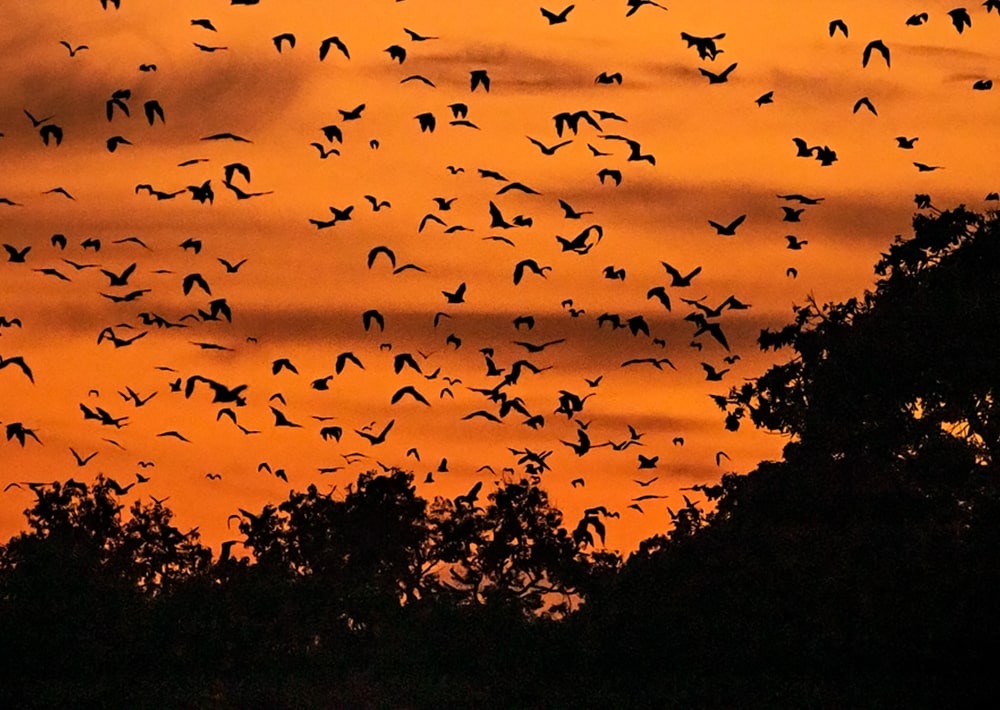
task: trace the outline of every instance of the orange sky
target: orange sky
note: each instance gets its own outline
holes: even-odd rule
[[[985,194],[1000,187],[997,91],[972,91],[976,80],[1000,78],[1000,16],[969,3],[972,26],[959,35],[946,14],[957,2],[740,3],[672,1],[667,12],[648,5],[626,19],[626,2],[577,2],[566,23],[549,26],[536,3],[417,0],[346,3],[300,0],[236,7],[220,2],[123,0],[117,12],[89,0],[72,12],[55,0],[8,7],[0,35],[4,97],[0,105],[0,195],[19,206],[0,205],[0,241],[28,251],[24,263],[0,262],[0,316],[20,319],[24,327],[0,329],[0,356],[23,356],[34,373],[34,385],[11,365],[0,371],[0,421],[32,427],[44,444],[0,442],[0,482],[108,475],[128,483],[145,460],[152,480],[129,495],[168,496],[182,526],[199,526],[210,544],[224,537],[228,513],[284,498],[291,487],[343,485],[378,462],[413,469],[420,480],[446,456],[450,467],[421,493],[453,496],[515,461],[507,447],[554,451],[543,483],[571,524],[585,506],[603,504],[624,514],[609,530],[608,546],[623,550],[668,525],[666,507],[679,501],[679,488],[779,455],[782,438],[746,430],[729,434],[710,398],[767,367],[753,342],[761,327],[782,325],[809,293],[821,300],[847,298],[872,283],[871,266],[895,235],[908,233],[915,193],[931,193],[936,205],[983,207]],[[461,420],[473,410],[497,408],[467,388],[491,386],[481,349],[490,347],[500,368],[522,358],[552,368],[509,387],[546,426],[532,431],[515,412],[502,423]],[[696,351],[682,296],[716,306],[732,294],[753,307],[719,317],[739,360],[721,382],[706,382],[700,362],[723,368],[726,352],[708,337]],[[217,416],[206,387],[187,400],[168,383],[197,374],[249,390],[239,423],[262,433],[248,436]],[[643,433],[641,448],[597,448],[579,458],[560,441],[576,441],[577,424],[555,413],[560,389],[591,396],[580,417],[594,443],[626,440],[628,423]],[[545,157],[526,137],[557,144],[553,115],[582,109],[612,111],[628,120],[581,127],[570,144]],[[233,323],[192,321],[170,331],[142,326],[137,313],[154,312],[174,322],[221,296],[233,307]],[[649,288],[670,283],[660,261],[703,270],[687,289],[669,288],[672,312],[645,297]],[[16,531],[31,493],[12,490],[0,497],[0,537]],[[174,192],[212,180],[215,204],[198,204],[188,192],[162,202],[134,189],[139,183]],[[646,318],[651,337],[597,327],[596,317],[605,312]],[[593,223],[605,234],[587,255],[561,252],[555,235],[571,238]],[[238,202],[223,184],[224,165],[237,161],[250,167],[252,181],[233,180],[243,191],[274,193]],[[781,222],[785,192],[826,198],[794,224]],[[702,61],[679,33],[724,36],[716,61]],[[795,157],[794,136],[838,151],[834,166]],[[350,350],[366,368],[344,370],[324,392],[309,387]],[[396,273],[382,256],[367,269],[366,254],[380,244],[425,270]],[[121,430],[83,420],[80,403],[130,418]],[[23,110],[64,129],[61,146],[45,146]],[[78,270],[63,259],[118,272],[136,262],[128,287],[114,289],[96,267]],[[480,177],[476,169],[491,169],[542,194],[496,193],[505,183]],[[119,89],[130,89],[130,116],[105,117],[105,102]],[[491,199],[507,218],[531,216],[532,227],[490,229]],[[102,328],[115,325],[118,336],[149,333],[127,348],[95,343]],[[308,221],[353,204],[352,219],[319,232]],[[277,392],[287,401],[280,409],[302,429],[275,429],[268,398]],[[355,430],[396,420],[385,444],[370,446]],[[514,266],[528,257],[552,270],[512,284]],[[432,380],[411,371],[392,374],[393,356],[411,352]],[[628,146],[601,133],[635,139],[657,162],[627,162]],[[878,38],[891,49],[891,69],[877,56],[862,69],[862,51]],[[321,440],[316,416],[332,416],[345,433],[340,442]],[[625,359],[668,356],[678,370],[620,366]],[[189,273],[202,273],[213,292],[182,294],[181,281]],[[374,307],[387,319],[384,333],[363,331],[361,313]],[[332,35],[348,45],[349,59],[335,49],[320,63],[319,42]],[[389,399],[403,385],[414,385],[432,405]],[[747,214],[735,237],[717,236],[707,220],[725,223]],[[465,103],[475,128],[448,125],[455,102]],[[145,101],[158,100],[167,120],[149,126],[142,113]],[[127,386],[154,399],[138,410],[116,394]],[[116,304],[98,294],[150,289],[135,302]],[[718,71],[738,63],[725,84],[710,85],[698,68]],[[470,71],[487,69],[492,89],[470,92]],[[467,232],[417,227],[428,212]],[[255,469],[262,460],[288,471],[289,485]],[[565,340],[531,356],[512,341],[540,342]],[[651,491],[668,497],[628,511],[632,497]],[[441,293],[467,283],[465,303],[448,305]],[[297,47],[277,53],[270,38],[293,32]],[[270,374],[277,358],[290,358],[301,374]],[[245,136],[253,143],[200,141],[222,131]],[[622,170],[620,187],[598,182],[601,168]],[[660,457],[656,470],[637,471],[637,453]],[[557,200],[594,214],[566,220]],[[415,115],[435,115],[436,131],[421,133]],[[621,72],[622,85],[596,84],[600,72]],[[840,17],[850,36],[828,36],[828,22]],[[870,97],[879,115],[851,109],[862,95]],[[320,128],[336,124],[344,144],[328,143]],[[104,142],[116,134],[132,141],[111,154]],[[513,318],[531,314],[535,329],[515,331]],[[785,249],[788,233],[809,242],[801,252]],[[383,51],[392,44],[407,50],[402,66]],[[895,146],[898,135],[920,138],[910,152]],[[190,236],[204,244],[199,254],[177,247]],[[34,271],[51,266],[72,279],[68,283]],[[625,281],[603,278],[607,266],[626,269]],[[450,211],[437,210],[433,197],[457,197]],[[69,449],[98,456],[77,468]],[[322,161],[312,141],[342,152]],[[201,351],[192,341],[218,343],[232,351]],[[923,27],[904,24],[918,10],[930,15]],[[344,122],[339,112],[362,105],[361,118]],[[567,298],[586,312],[574,319],[561,304]],[[758,108],[753,100],[773,89],[775,103]],[[80,247],[89,236],[102,240],[100,253]],[[64,252],[49,244],[55,232],[69,239]],[[392,203],[374,213],[364,194]],[[248,262],[228,275],[219,259]],[[90,46],[72,57],[59,41]],[[156,437],[173,428],[192,443]],[[347,465],[341,455],[357,451],[369,457]],[[462,380],[442,399],[445,376]],[[413,42],[402,28],[438,39]],[[63,186],[76,200],[43,192]],[[918,173],[914,160],[944,169]],[[150,249],[115,240],[138,236]],[[335,474],[317,474],[322,466],[345,466]],[[401,79],[421,74],[436,86]],[[217,32],[190,24],[209,18]],[[208,54],[193,43],[227,48]],[[647,489],[632,482],[659,476]]]

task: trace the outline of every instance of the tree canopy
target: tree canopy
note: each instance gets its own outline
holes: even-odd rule
[[[912,239],[897,239],[877,263],[875,288],[843,303],[805,303],[785,328],[760,332],[761,349],[791,352],[790,358],[729,393],[725,424],[730,430],[747,423],[790,436],[781,461],[763,462],[747,475],[726,474],[720,484],[701,488],[717,505],[694,533],[650,540],[626,564],[611,595],[593,604],[598,630],[610,621],[633,632],[629,643],[663,650],[644,658],[639,675],[665,663],[679,664],[694,678],[708,679],[698,692],[731,700],[744,694],[862,705],[950,702],[982,692],[990,677],[982,662],[984,649],[994,649],[999,620],[989,599],[1000,578],[1000,488],[997,467],[1000,321],[1000,223],[996,213],[978,214],[961,208],[938,214],[917,214]],[[666,644],[651,637],[670,628]]]

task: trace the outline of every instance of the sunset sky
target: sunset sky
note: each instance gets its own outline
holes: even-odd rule
[[[755,347],[759,330],[788,322],[794,304],[848,298],[872,284],[872,265],[896,235],[909,235],[915,193],[928,193],[937,207],[995,208],[985,197],[1000,187],[1000,89],[974,90],[976,82],[1000,79],[1000,12],[967,2],[971,25],[959,33],[948,14],[959,2],[749,2],[677,0],[628,12],[626,0],[578,0],[563,23],[549,24],[536,2],[263,0],[249,7],[216,0],[127,0],[103,10],[100,0],[6,2],[0,33],[0,199],[0,274],[0,316],[22,326],[0,327],[0,357],[25,359],[34,383],[13,363],[0,370],[0,422],[33,429],[42,443],[0,440],[0,483],[109,476],[124,485],[149,476],[126,495],[167,497],[182,529],[198,526],[209,545],[225,538],[228,514],[284,499],[291,488],[343,489],[359,473],[382,464],[414,470],[423,496],[453,496],[523,469],[510,449],[552,452],[540,480],[571,525],[588,506],[605,505],[623,515],[609,527],[607,547],[624,551],[669,525],[668,507],[682,506],[680,489],[779,456],[785,439],[745,427],[732,434],[710,397],[762,372],[771,361]],[[463,416],[500,407],[469,388],[495,388],[504,378],[487,375],[486,347],[505,376],[518,359],[546,369],[502,389],[545,423],[535,430],[514,410],[499,423]],[[246,407],[233,407],[244,434],[200,382],[189,399],[169,385],[198,375],[232,387],[246,383]],[[731,296],[752,307],[709,319],[723,327],[731,352],[683,318],[697,309],[682,298],[714,308]],[[0,496],[0,538],[17,531],[32,493],[14,488]],[[644,317],[650,335],[597,325],[603,313]],[[555,114],[584,110],[599,123],[556,135]],[[837,152],[833,165],[796,156],[795,136]],[[719,37],[714,60],[703,58],[680,35]],[[562,391],[588,398],[574,420],[557,412]],[[571,239],[593,224],[584,254],[564,251],[555,237]],[[120,428],[85,419],[80,405],[128,419]],[[233,320],[204,321],[197,314],[224,297]],[[689,287],[672,286],[662,261],[685,273],[702,266]],[[224,185],[227,164],[247,165],[251,178],[231,177],[244,200]],[[527,258],[550,269],[512,282],[516,265]],[[595,448],[579,457],[564,442],[577,443],[580,421]],[[509,224],[520,214],[531,226],[491,227],[491,200]],[[393,372],[394,357],[409,352],[422,371]],[[363,329],[362,314],[373,308],[383,315],[386,329]],[[309,223],[350,207],[350,217],[321,230]],[[876,50],[862,68],[865,47],[877,39],[889,49],[891,67]],[[335,374],[335,359],[350,351],[364,364]],[[215,201],[199,203],[188,188],[208,181]],[[357,430],[377,432],[395,421],[383,444],[371,445]],[[734,236],[719,236],[708,220],[725,225],[744,214]],[[123,348],[97,336],[110,325],[116,338],[142,337]],[[486,70],[491,87],[470,90],[470,72]],[[430,403],[390,398],[410,384]],[[394,252],[398,274],[383,253],[368,267],[369,252],[380,245]],[[117,274],[135,264],[126,286],[114,286],[101,269]],[[189,274],[200,274],[212,291],[182,289]],[[155,314],[183,329],[145,325],[139,313]],[[112,94],[128,89],[125,107],[105,115]],[[153,398],[140,408],[117,393],[127,389]],[[468,125],[453,125],[452,104],[466,104]],[[146,121],[147,101],[158,101],[166,120]],[[698,69],[718,74],[736,62],[726,82],[712,84]],[[629,424],[641,435],[637,447],[597,446],[630,439]],[[789,193],[824,199],[814,206],[778,198]],[[46,125],[61,128],[61,144],[42,142]],[[287,473],[288,483],[257,469],[262,461]],[[283,357],[299,371],[272,374],[272,363]],[[271,39],[284,32],[297,39],[279,53]],[[320,62],[320,45],[339,37],[350,58],[334,45]],[[621,185],[597,178],[602,168],[621,171]],[[629,140],[656,162],[629,160]],[[783,222],[783,207],[804,208],[799,222]],[[664,285],[672,310],[646,295]],[[272,406],[301,428],[276,427]],[[640,502],[643,513],[627,507],[643,493],[669,496]],[[341,427],[341,440],[320,438],[321,427]],[[567,220],[559,199],[588,214]],[[673,368],[622,362],[669,358]],[[595,82],[601,72],[622,74],[621,84]],[[418,114],[436,118],[435,131],[421,131]],[[558,342],[535,354],[517,343]],[[655,468],[639,470],[638,455],[659,458]],[[840,17],[849,31],[830,36],[829,23]],[[729,372],[709,382],[701,363]],[[528,137],[548,146],[572,141],[547,156]],[[536,326],[517,330],[513,319],[531,315]],[[605,278],[605,267],[625,270],[625,280]],[[342,143],[323,136],[327,125],[340,129]],[[406,51],[402,64],[385,50],[395,45]],[[250,142],[203,138],[227,132]],[[464,303],[446,301],[463,282]],[[218,259],[246,263],[231,274]],[[878,112],[853,109],[866,96]],[[927,22],[909,26],[906,19],[923,11]],[[95,457],[80,467],[70,450]],[[906,151],[895,137],[920,138]],[[809,243],[791,251],[787,234]],[[366,194],[391,204],[375,211]],[[433,198],[457,198],[444,211]],[[310,384],[331,374],[326,391]],[[108,151],[112,136],[130,141]],[[773,90],[773,104],[754,102]]]

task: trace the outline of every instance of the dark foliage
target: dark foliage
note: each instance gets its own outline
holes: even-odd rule
[[[1000,223],[995,215],[958,210],[914,219],[914,238],[893,244],[878,264],[875,289],[846,303],[802,306],[789,326],[760,334],[761,348],[791,351],[791,358],[729,394],[725,426],[733,430],[745,422],[790,436],[782,461],[762,463],[745,477],[730,474],[672,513],[674,530],[647,540],[626,563],[601,549],[605,530],[600,509],[591,510],[571,531],[541,489],[528,480],[503,482],[490,491],[428,501],[417,495],[410,473],[365,474],[342,496],[293,491],[285,502],[235,514],[241,536],[213,558],[194,530],[182,533],[162,504],[121,506],[114,481],[35,483],[25,531],[0,548],[0,700],[4,707],[717,707],[897,707],[971,704],[990,695],[1000,619],[993,596],[1000,582],[1000,488],[998,480],[1000,357]]]
[[[316,488],[291,493],[285,502],[235,516],[243,541],[228,541],[215,561],[194,530],[183,533],[173,526],[168,508],[136,504],[124,515],[113,484],[100,477],[93,486],[74,481],[30,484],[37,498],[27,511],[28,529],[0,548],[0,620],[5,706],[73,706],[108,703],[128,707],[231,707],[436,705],[449,699],[487,703],[491,696],[515,697],[522,691],[509,684],[510,673],[542,682],[555,619],[562,618],[619,565],[619,557],[574,540],[543,490],[525,480],[500,484],[479,502],[477,490],[459,498],[427,501],[417,495],[410,472],[394,471],[385,475],[363,474],[343,497],[320,494]]]
[[[764,462],[746,476],[727,475],[720,486],[706,489],[717,507],[697,533],[651,541],[625,565],[611,593],[588,604],[586,613],[601,638],[613,640],[608,661],[640,648],[634,664],[616,666],[616,673],[637,683],[659,678],[663,694],[679,691],[689,704],[899,706],[966,703],[990,690],[1000,619],[990,597],[1000,579],[1000,481],[996,455],[1000,446],[1000,357],[1000,224],[995,214],[979,215],[961,208],[932,217],[917,215],[912,239],[894,243],[875,268],[879,278],[875,290],[843,303],[800,307],[793,323],[777,332],[761,332],[760,347],[792,350],[792,358],[730,393],[729,426],[745,421],[792,437],[780,462]]]

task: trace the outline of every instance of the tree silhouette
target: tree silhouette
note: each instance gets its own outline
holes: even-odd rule
[[[74,480],[27,484],[36,498],[25,512],[28,528],[0,548],[0,627],[4,628],[5,691],[12,695],[19,687],[32,704],[50,705],[84,702],[110,688],[86,680],[101,677],[114,688],[119,674],[126,676],[146,662],[161,658],[163,639],[151,639],[150,615],[156,598],[168,602],[172,592],[208,569],[209,552],[197,542],[197,532],[182,533],[170,524],[171,513],[158,504],[147,508],[137,502],[124,522],[118,496],[123,489],[113,481],[100,475],[92,486]]]
[[[616,567],[618,560],[615,554],[583,553],[581,545],[563,525],[562,513],[550,504],[546,492],[526,479],[515,482],[505,482],[489,493],[487,506],[481,507],[467,497],[436,500],[433,509],[440,538],[439,544],[441,560],[449,566],[442,582],[465,603],[510,605],[528,613],[535,613],[547,607],[550,612],[561,613],[572,606],[574,598],[585,593],[585,588],[594,577]]]
[[[1000,382],[1000,279],[994,266],[1000,254],[1000,223],[995,212],[982,215],[960,208],[934,216],[916,215],[912,240],[897,239],[875,267],[880,277],[874,290],[857,299],[821,306],[812,302],[797,310],[795,321],[779,331],[762,331],[761,348],[793,348],[794,358],[730,393],[730,421],[749,417],[758,426],[792,435],[784,459],[800,468],[838,463],[862,493],[885,487],[906,491],[932,508],[939,524],[960,529],[972,522],[981,506],[991,510],[998,493],[995,480],[1000,436],[1000,413],[997,392]],[[719,503],[719,515],[725,517],[740,496],[727,493]],[[730,485],[746,489],[747,481],[729,480]]]
[[[615,638],[649,651],[635,669],[612,666],[625,675],[649,673],[669,659],[687,680],[668,675],[660,692],[692,691],[692,702],[759,704],[806,701],[857,704],[952,702],[982,690],[990,676],[975,648],[994,648],[1000,621],[990,597],[1000,579],[1000,492],[995,455],[1000,445],[996,391],[1000,383],[1000,273],[1000,221],[995,213],[981,215],[960,208],[932,216],[916,215],[913,239],[896,241],[875,267],[879,278],[873,290],[842,303],[802,305],[789,326],[760,334],[761,349],[789,349],[793,357],[729,393],[725,427],[736,430],[744,421],[791,436],[782,461],[762,463],[747,476],[728,474],[719,485],[700,488],[718,506],[706,526],[689,535],[679,515],[673,535],[650,540],[627,564],[608,598],[593,601],[596,635],[611,640],[608,663],[627,651]]]
[[[172,524],[173,512],[158,502],[147,506],[136,500],[129,509],[130,517],[121,527],[117,551],[120,558],[124,576],[140,590],[156,594],[173,589],[187,580],[207,574],[211,566],[211,551],[200,543],[197,529],[184,534]]]
[[[959,438],[987,463],[995,457],[1000,431],[995,398],[1000,363],[995,356],[1000,339],[997,329],[1000,295],[994,261],[999,253],[997,214],[982,215],[959,208],[936,216],[916,215],[913,239],[896,241],[874,268],[880,277],[874,290],[843,303],[820,306],[813,301],[797,309],[795,322],[778,331],[762,331],[760,341],[762,349],[793,348],[796,357],[730,394],[736,420],[748,413],[755,425],[796,436],[805,449],[818,449],[835,456],[870,452],[888,459],[949,434]]]

